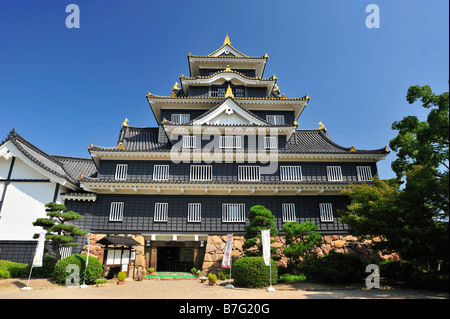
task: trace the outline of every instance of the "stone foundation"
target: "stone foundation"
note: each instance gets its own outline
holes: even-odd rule
[[[327,255],[332,251],[357,255],[364,259],[378,261],[389,259],[399,259],[398,254],[383,255],[379,252],[375,252],[369,248],[371,241],[367,240],[362,242],[358,241],[356,237],[348,235],[328,235],[323,236],[324,242],[316,251],[319,256]],[[226,244],[226,236],[213,235],[208,237],[202,269],[202,275],[206,275],[211,272],[216,273],[221,270],[222,260]],[[243,236],[233,236],[232,256],[233,262],[239,258],[244,257],[244,251],[242,247],[245,240]],[[284,257],[283,252],[285,244],[285,238],[281,236],[273,238],[274,242],[270,245],[277,248],[277,254],[282,257],[277,263],[278,266],[286,266],[288,262],[288,258]]]

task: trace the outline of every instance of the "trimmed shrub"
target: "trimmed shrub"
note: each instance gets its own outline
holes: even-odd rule
[[[126,272],[119,272],[117,276],[118,281],[123,281],[125,280],[127,276]]]
[[[247,287],[266,287],[270,285],[270,267],[265,265],[263,257],[242,257],[234,262],[233,266],[232,275],[234,279],[234,283],[236,286]],[[276,284],[278,279],[278,271],[277,266],[275,261],[271,260],[272,276],[272,284]]]
[[[73,271],[67,272],[66,267],[72,264],[78,267],[79,271],[80,284],[84,282],[84,276],[86,260],[86,255],[76,254],[77,255],[72,255],[65,258],[60,261],[55,265],[53,274],[55,278],[55,282],[59,284],[66,284],[66,280],[69,275],[72,277],[74,276]],[[96,257],[89,256],[89,261],[88,266],[86,272],[86,284],[94,284],[96,279],[99,279],[102,275],[103,271],[103,267],[100,261]]]
[[[29,272],[29,269],[27,264],[19,263],[6,260],[1,260],[0,263],[0,270],[3,274],[2,273],[1,278],[10,278],[27,277]]]
[[[403,260],[385,260],[387,261],[380,262],[379,265],[380,272],[380,276],[394,281],[404,281],[408,279],[415,271],[414,266],[411,262]]]
[[[362,279],[365,273],[365,266],[361,259],[357,256],[349,254],[338,253],[332,252],[328,255],[326,255],[320,258],[309,260],[308,262],[300,264],[300,269],[307,278],[314,281],[333,283],[349,283],[358,281]]]

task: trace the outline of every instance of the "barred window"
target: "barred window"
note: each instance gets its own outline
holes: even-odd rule
[[[201,203],[189,203],[188,206],[188,222],[201,222]]]
[[[267,136],[269,137],[264,137],[264,148],[269,149],[276,149],[278,146],[278,138],[275,136]]]
[[[127,176],[127,171],[128,165],[126,164],[117,164],[116,166],[115,179],[118,180],[125,180]]]
[[[155,203],[154,216],[154,222],[166,222],[168,218],[168,203]]]
[[[272,124],[277,125],[283,125],[285,124],[285,120],[284,115],[267,115],[266,117],[266,121]]]
[[[258,166],[238,166],[238,180],[241,181],[260,181],[260,167]]]
[[[220,136],[219,145],[220,148],[241,148],[242,146],[241,140],[241,136]]]
[[[301,166],[280,166],[280,177],[281,181],[301,181],[302,179],[302,173]]]
[[[358,181],[369,181],[373,178],[370,166],[358,166],[356,167],[357,173]]]
[[[330,203],[320,203],[319,206],[320,214],[320,218],[321,222],[333,222],[333,213],[332,204]]]
[[[169,174],[169,165],[154,165],[153,174],[153,180],[168,180]]]
[[[71,255],[72,255],[72,247],[65,247],[63,246],[59,248],[61,259],[63,259]]]
[[[282,206],[282,216],[283,222],[295,222],[296,220],[295,208],[295,204],[293,203],[283,203]]]
[[[188,136],[183,136],[183,148],[196,148],[196,136],[186,135]]]
[[[343,181],[342,172],[341,166],[327,166],[327,180],[330,181]]]
[[[222,221],[225,222],[245,222],[245,204],[223,204],[222,207]]]
[[[190,114],[172,114],[171,117],[171,122],[178,123],[176,124],[181,124],[188,123],[190,120]]]
[[[121,221],[123,220],[123,216],[124,202],[111,202],[110,209],[109,221]]]
[[[193,181],[208,181],[212,180],[212,166],[210,165],[191,165],[190,168],[190,180]]]

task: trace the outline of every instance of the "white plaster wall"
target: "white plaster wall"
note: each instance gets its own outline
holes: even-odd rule
[[[5,159],[3,156],[0,156],[0,179],[6,179],[8,175],[9,170],[12,159],[12,157],[11,157],[6,160]]]
[[[10,182],[7,188],[3,205],[0,215],[0,240],[32,240],[34,234],[42,231],[42,228],[33,226],[32,222],[39,218],[46,218],[45,205],[53,200],[56,184],[55,182]],[[11,177],[13,179],[44,179],[48,180],[48,177],[44,176],[27,165],[18,158],[16,158]],[[65,187],[60,187],[59,193],[68,191]],[[64,203],[58,194],[57,203]],[[0,191],[3,191],[4,183],[0,183]],[[5,160],[0,158],[0,165],[4,164]]]

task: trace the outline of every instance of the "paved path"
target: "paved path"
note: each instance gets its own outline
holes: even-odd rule
[[[132,299],[449,299],[448,293],[398,288],[381,287],[381,289],[366,289],[359,287],[330,286],[306,284],[300,285],[293,285],[285,284],[275,285],[276,292],[268,292],[264,289],[254,289],[238,288],[230,289],[224,288],[228,281],[218,281],[218,286],[210,286],[197,280],[146,280],[138,282],[128,279],[125,285],[116,285],[114,280],[109,281],[106,287],[90,286],[84,289],[76,288],[69,288],[53,284],[45,279],[32,279],[30,283],[31,291],[23,291],[19,288],[26,287],[27,279],[2,279],[0,283],[0,300],[9,299]]]

